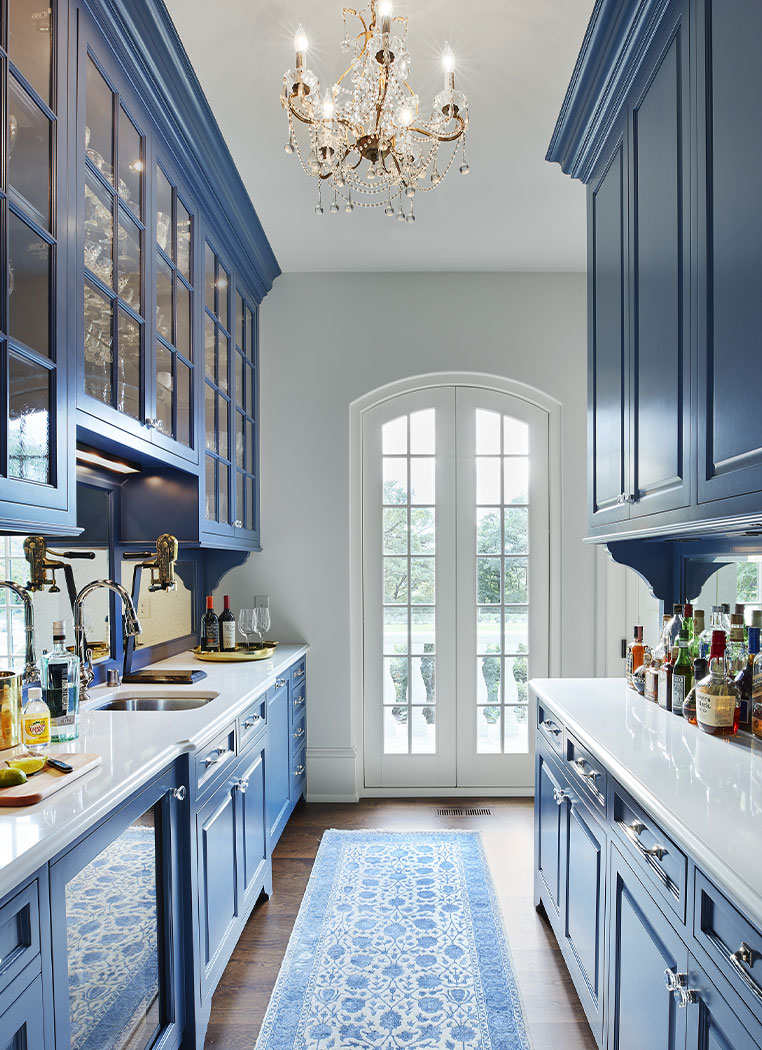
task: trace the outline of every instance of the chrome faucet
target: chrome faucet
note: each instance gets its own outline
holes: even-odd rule
[[[85,651],[85,634],[83,620],[83,602],[88,595],[98,588],[106,588],[112,590],[122,599],[124,614],[124,624],[125,634],[130,637],[140,634],[142,629],[130,595],[123,586],[111,580],[97,580],[88,584],[77,594],[74,604],[74,632],[75,648],[80,660],[80,701],[88,700],[88,689],[94,678],[92,666],[92,650]]]
[[[32,598],[28,590],[11,581],[0,581],[0,588],[7,588],[17,594],[24,604],[24,615],[26,652],[25,656],[26,664],[22,676],[23,685],[40,681],[40,673],[37,665],[34,644],[34,618]]]

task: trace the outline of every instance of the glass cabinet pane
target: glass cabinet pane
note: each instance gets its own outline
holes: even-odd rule
[[[191,369],[183,362],[175,356],[175,387],[177,399],[177,414],[176,439],[183,444],[190,447],[192,439],[191,425],[192,421],[192,384]]]
[[[144,166],[142,137],[122,107],[120,106],[118,136],[118,173],[119,177],[118,190],[120,197],[138,218],[142,220],[142,186]]]
[[[117,409],[135,419],[140,419],[140,371],[141,349],[141,324],[120,309],[118,323],[119,371],[117,385]]]
[[[84,380],[86,393],[109,405],[112,401],[113,373],[113,318],[111,302],[85,282],[84,291]]]
[[[156,347],[156,414],[159,428],[166,434],[172,435],[172,411],[173,389],[172,363],[173,355],[161,342],[157,342]]]
[[[104,178],[113,185],[114,181],[113,167],[114,145],[113,125],[114,113],[114,95],[92,58],[88,55],[86,83],[86,115],[85,144],[87,157]]]
[[[46,357],[50,356],[49,314],[51,251],[50,245],[13,213],[8,213],[8,328],[10,336]]]
[[[221,457],[228,459],[228,428],[229,424],[228,415],[228,402],[221,395],[217,395],[217,416],[218,438],[218,451]]]
[[[175,346],[188,360],[191,356],[192,300],[191,293],[182,280],[176,279],[175,289],[176,297],[176,317]]]
[[[14,78],[9,76],[8,101],[7,155],[9,185],[22,199],[24,205],[36,213],[38,222],[46,228],[50,228],[50,195],[52,164],[51,142],[52,136],[50,120]]]
[[[218,296],[218,317],[223,326],[227,329],[229,325],[228,316],[228,293],[229,277],[222,267],[218,265],[218,274],[216,283]]]
[[[120,207],[119,211],[118,256],[119,269],[118,290],[120,298],[125,302],[137,313],[141,313],[141,232],[136,223]]]
[[[245,307],[243,298],[240,292],[236,291],[236,308],[235,329],[237,344],[243,351],[245,347]]]
[[[216,460],[207,454],[206,458],[205,481],[205,515],[206,519],[212,521],[216,519]]]
[[[230,342],[229,337],[225,336],[220,329],[218,332],[218,344],[217,348],[218,356],[217,366],[218,374],[217,381],[220,389],[227,394],[229,382],[228,377],[230,364],[229,360],[230,352]]]
[[[9,357],[8,448],[8,476],[24,480],[48,483],[50,471],[50,374],[46,368],[10,353]]]
[[[8,49],[11,60],[46,104],[51,103],[51,58],[53,34],[51,6],[47,3],[30,5],[28,0],[8,0]]]
[[[157,245],[172,259],[172,188],[162,168],[157,164],[156,171],[156,208],[157,230]]]
[[[160,945],[163,940],[160,889],[162,885],[160,826],[161,813],[158,805],[138,819],[67,882],[65,890],[66,929],[69,993],[69,1013],[72,1050],[143,1050],[153,1044],[161,1023]]]
[[[207,244],[205,250],[205,305],[211,314],[216,314],[215,286],[216,278],[216,257],[211,247]]]
[[[178,269],[188,283],[191,283],[191,216],[178,197],[176,199],[176,208],[177,216],[176,225],[177,263]]]
[[[173,315],[172,294],[172,269],[161,256],[157,255],[157,283],[156,324],[157,330],[167,341],[172,342],[172,319]]]
[[[219,461],[218,466],[218,521],[225,523],[229,522],[229,467],[225,464]]]
[[[205,322],[205,370],[207,378],[214,382],[216,381],[216,328],[212,319],[206,315]]]
[[[214,390],[209,384],[205,384],[205,432],[206,448],[212,451],[217,451],[217,444],[216,421],[215,409],[216,395]]]
[[[85,187],[85,234],[84,257],[85,265],[93,274],[110,287],[113,287],[113,227],[112,198],[96,182],[94,178],[88,177]]]

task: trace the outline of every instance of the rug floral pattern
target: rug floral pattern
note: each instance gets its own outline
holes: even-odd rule
[[[326,833],[256,1050],[502,1050],[523,1050],[527,1046],[522,1016],[496,906],[478,835],[470,833],[413,834],[333,831]]]

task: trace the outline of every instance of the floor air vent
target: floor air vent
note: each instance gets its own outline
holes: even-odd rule
[[[488,808],[441,808],[437,810],[437,816],[452,816],[456,817],[469,816],[492,816],[492,811]]]

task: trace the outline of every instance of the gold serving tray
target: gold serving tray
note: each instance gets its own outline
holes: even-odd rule
[[[266,641],[262,649],[250,649],[245,646],[237,645],[235,650],[231,652],[202,652],[198,646],[193,650],[195,657],[201,661],[214,662],[243,662],[270,659],[274,654],[278,643],[274,641]]]

